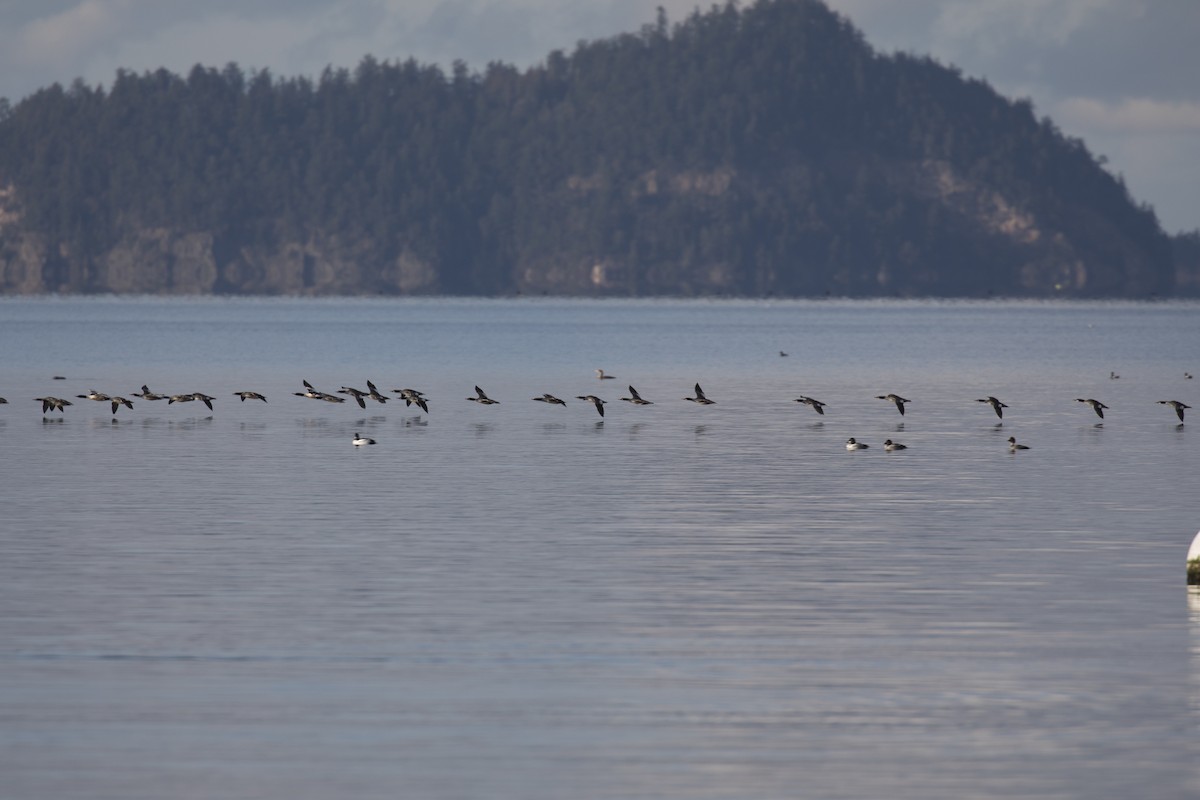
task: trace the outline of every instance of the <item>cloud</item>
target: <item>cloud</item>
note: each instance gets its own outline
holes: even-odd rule
[[[16,38],[16,61],[36,65],[51,64],[63,58],[64,54],[90,50],[121,32],[123,19],[130,5],[129,0],[86,0],[59,13],[31,20]]]
[[[1175,135],[1180,134],[1200,134],[1200,102],[1169,101],[1146,97],[1124,99],[1114,103],[1087,97],[1071,97],[1057,102],[1052,116],[1065,128],[1088,129],[1110,133]]]

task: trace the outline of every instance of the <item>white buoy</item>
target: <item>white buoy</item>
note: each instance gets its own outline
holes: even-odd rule
[[[1198,532],[1192,542],[1187,555],[1187,583],[1191,586],[1200,586],[1200,532]]]

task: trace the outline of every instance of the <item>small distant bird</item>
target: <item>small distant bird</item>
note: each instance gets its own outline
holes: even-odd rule
[[[819,415],[824,415],[824,408],[826,403],[807,396],[803,396],[795,398],[794,402],[800,403],[811,406]]]
[[[993,409],[998,417],[1002,419],[1003,415],[1002,409],[1008,407],[1008,406],[993,396],[987,396],[989,397],[977,399],[977,402],[988,403]]]
[[[889,452],[899,450],[903,450],[908,449],[907,445],[896,443],[889,439],[884,442],[884,449]]]
[[[782,357],[788,357],[789,354],[781,350],[780,352],[779,350],[779,356]]]
[[[1087,398],[1076,398],[1076,402],[1084,403],[1090,406],[1102,420],[1104,417],[1104,410],[1110,408],[1098,400]]]
[[[370,395],[369,393],[353,387],[342,386],[337,393],[352,396],[360,407],[360,408],[366,409],[364,398]]]
[[[134,397],[139,397],[144,400],[153,401],[168,399],[168,395],[158,394],[151,391],[147,385],[143,385],[141,388],[141,392],[132,393]]]
[[[868,449],[869,445],[859,442],[854,437],[850,437],[846,443],[846,449],[851,451],[855,450]]]
[[[393,389],[392,391],[399,394],[405,402],[406,408],[414,404],[421,408],[425,413],[429,413],[426,399],[421,391],[407,388],[402,389]]]
[[[101,402],[106,402],[111,400],[110,396],[92,389],[86,394],[77,395],[78,398],[91,400]]]
[[[605,401],[594,395],[587,395],[585,396],[577,396],[576,399],[578,399],[593,403],[600,416],[603,417],[605,413],[604,408]]]
[[[367,380],[366,384],[368,388],[368,396],[372,399],[381,404],[385,404],[387,402],[388,398],[380,393],[374,384],[369,380]]]
[[[192,396],[194,400],[198,400],[203,402],[207,406],[209,410],[213,410],[212,401],[217,398],[199,392],[195,392]]]
[[[375,445],[376,441],[372,438],[362,436],[356,432],[352,442],[354,446]]]
[[[886,395],[876,396],[876,399],[883,399],[894,403],[901,415],[905,415],[905,404],[911,401],[893,393],[890,393]]]
[[[1110,371],[1110,374],[1109,379],[1112,380],[1119,379],[1120,377],[1119,375],[1114,372]]]
[[[650,405],[654,402],[643,399],[631,384],[628,388],[630,396],[619,398],[623,401],[629,402],[635,405]]]
[[[267,402],[265,396],[257,392],[251,391],[239,391],[232,393],[236,396],[240,396],[242,403],[249,399],[252,400],[259,400],[263,402]]]
[[[699,383],[696,383],[694,389],[695,396],[683,398],[688,401],[703,405],[715,404],[715,402],[706,397]]]
[[[555,404],[565,406],[565,401],[548,393],[545,393],[540,397],[531,398],[535,401],[551,404]]]
[[[119,407],[123,405],[132,410],[133,406],[132,402],[124,397],[114,396],[111,399],[112,414],[115,415]]]
[[[603,369],[596,369],[595,371],[598,379],[602,380],[611,379],[615,379],[616,376],[612,375],[606,374]]]
[[[1184,421],[1184,410],[1191,408],[1191,407],[1179,401],[1173,400],[1163,400],[1161,401],[1157,401],[1158,404],[1168,405],[1173,407],[1181,423]]]
[[[7,404],[8,400],[6,398],[0,397],[0,404]]]
[[[476,402],[483,405],[497,404],[500,402],[489,398],[479,386],[474,386],[477,396],[466,398],[469,401]]]
[[[56,410],[63,412],[65,406],[73,405],[73,403],[67,400],[51,396],[35,398],[35,400],[42,402],[44,414],[51,410]]]
[[[1185,372],[1184,375],[1185,379],[1189,380],[1193,379],[1193,375],[1189,372]]]
[[[1026,450],[1031,449],[1027,446],[1022,444],[1017,444],[1015,437],[1009,437],[1007,441],[1008,441],[1010,452],[1014,452],[1018,450]]]

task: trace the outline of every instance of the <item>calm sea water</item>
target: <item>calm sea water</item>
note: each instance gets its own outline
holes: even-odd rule
[[[0,798],[67,798],[1182,798],[1200,795],[1200,602],[1184,586],[1184,554],[1200,523],[1200,380],[1200,305],[1122,304],[388,300],[171,300],[0,299],[0,588]],[[425,390],[431,414],[398,405],[332,405],[293,396],[304,378],[330,393],[344,385]],[[144,383],[157,392],[208,392],[216,406],[136,402],[132,411],[74,398],[91,389],[128,396]],[[35,396],[70,397],[66,414],[43,414]],[[907,415],[873,396],[891,391],[912,399]],[[1096,397],[1111,407],[1103,422],[1073,398]],[[609,400],[606,417],[573,397],[591,392]],[[978,398],[989,394],[1010,404],[1002,423]],[[791,401],[803,393],[828,403],[825,417]],[[1163,398],[1197,406],[1182,427]],[[698,381],[716,406],[683,402]],[[530,401],[545,391],[569,399],[564,409]],[[630,383],[655,405],[620,403]],[[466,403],[476,383],[501,404]],[[270,402],[238,402],[234,390],[261,390]],[[376,447],[352,447],[355,431],[378,439]],[[869,451],[846,452],[848,436],[870,443]],[[1010,454],[1009,435],[1033,448]],[[886,437],[910,448],[885,454]]]

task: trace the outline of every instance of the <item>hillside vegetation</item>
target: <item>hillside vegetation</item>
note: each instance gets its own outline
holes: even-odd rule
[[[365,58],[353,71],[328,69],[316,79],[196,66],[189,74],[118,72],[110,88],[54,85],[0,110],[0,292],[373,293],[857,296],[1154,296],[1177,290],[1172,245],[1149,206],[1139,205],[1078,139],[1065,136],[1025,100],[1013,100],[926,57],[877,54],[850,23],[815,0],[761,0],[741,10],[730,3],[670,25],[663,15],[640,31],[553,52],[528,71],[495,62],[479,72]]]

